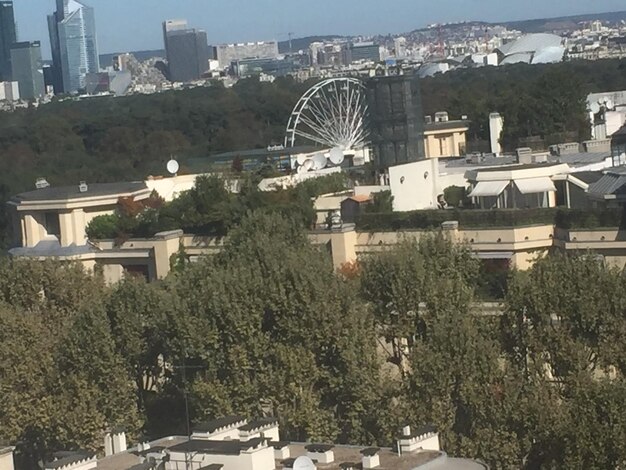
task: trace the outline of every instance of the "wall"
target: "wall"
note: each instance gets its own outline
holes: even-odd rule
[[[0,470],[14,470],[13,452],[8,450],[13,448],[10,447],[5,449],[0,449]]]
[[[427,133],[425,136],[425,150],[427,158],[452,157],[457,157],[461,156],[460,147],[466,147],[466,131],[454,130],[435,133]]]
[[[402,165],[389,167],[389,176],[391,191],[394,198],[393,205],[394,211],[399,212],[426,209],[437,209],[437,196],[441,193],[438,182],[438,159],[429,159]]]

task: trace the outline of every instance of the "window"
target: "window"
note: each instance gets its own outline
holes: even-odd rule
[[[47,235],[53,236],[60,237],[60,230],[59,213],[50,212],[45,213],[45,218],[44,222]]]

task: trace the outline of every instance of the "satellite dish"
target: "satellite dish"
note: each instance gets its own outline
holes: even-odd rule
[[[612,100],[611,99],[607,99],[605,102],[605,106],[607,110],[613,110],[614,108],[614,104]]]
[[[293,463],[292,469],[295,470],[316,470],[316,466],[310,458],[306,456],[299,456]]]
[[[316,154],[310,159],[313,163],[313,170],[320,170],[324,169],[327,165],[328,161],[324,154]]]
[[[178,162],[174,159],[172,158],[167,164],[167,170],[170,174],[175,175],[179,170],[179,166]]]
[[[312,159],[308,159],[304,161],[304,163],[298,168],[301,169],[299,168],[303,169],[300,171],[303,173],[310,171],[314,168],[314,163]]]
[[[305,161],[309,158],[307,154],[298,154],[296,158],[298,165],[303,165]]]
[[[341,148],[339,147],[335,147],[330,151],[329,156],[329,160],[335,165],[340,165],[344,160],[344,154]]]
[[[593,114],[597,114],[600,112],[601,108],[600,104],[596,102],[592,102],[590,106],[590,110]]]

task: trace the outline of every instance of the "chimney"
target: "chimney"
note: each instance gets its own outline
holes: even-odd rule
[[[528,164],[532,163],[532,152],[531,148],[527,147],[522,147],[524,148],[516,148],[517,163],[522,164]]]
[[[443,111],[441,112],[439,112],[435,113],[435,122],[447,122],[449,121],[449,117],[447,112]]]
[[[307,457],[322,464],[328,464],[334,462],[334,456],[333,445],[321,444],[311,444],[304,447],[307,451]]]
[[[380,467],[380,458],[378,452],[381,450],[378,448],[366,448],[361,451],[362,457],[362,467],[364,470],[371,469],[375,469]]]
[[[125,433],[123,430],[113,430],[112,434],[113,454],[117,454],[123,452],[127,450],[127,445]]]
[[[113,455],[113,443],[112,439],[111,434],[110,432],[106,432],[104,438],[104,442],[105,456],[107,457]]]

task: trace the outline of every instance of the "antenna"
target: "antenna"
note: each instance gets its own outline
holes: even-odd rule
[[[316,470],[316,466],[310,458],[306,456],[299,456],[293,463],[292,469],[295,470]]]
[[[179,165],[177,161],[172,157],[168,162],[167,165],[167,171],[171,174],[175,176],[179,170]]]

